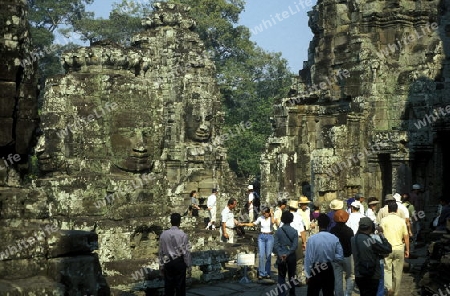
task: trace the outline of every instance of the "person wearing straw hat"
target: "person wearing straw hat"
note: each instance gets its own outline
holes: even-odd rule
[[[310,235],[310,229],[311,231],[310,224],[310,208],[307,206],[312,202],[305,196],[301,196],[298,203],[299,203],[300,209],[297,210],[297,212],[302,218],[305,227],[306,235],[306,243]]]
[[[330,211],[327,214],[327,215],[330,219],[330,223],[327,229],[327,231],[331,231],[329,230],[336,225],[336,222],[334,220],[334,215],[336,211],[344,208],[344,203],[343,201],[338,199],[335,199],[331,201],[329,207],[330,207]]]
[[[335,296],[351,296],[354,285],[354,274],[352,266],[352,260],[351,239],[354,235],[353,230],[345,224],[349,218],[349,214],[344,210],[335,211],[334,220],[336,224],[330,231],[330,233],[335,235],[338,239],[343,249],[343,254],[344,256],[343,261],[337,262],[332,262],[333,266],[335,279]],[[344,290],[343,282],[343,275],[345,271],[346,286]]]
[[[296,261],[297,259],[296,271],[297,277],[301,276],[303,269],[303,260],[304,256],[303,252],[306,248],[306,233],[304,223],[302,217],[297,213],[298,207],[298,201],[292,199],[289,203],[289,211],[294,215],[293,222],[289,225],[297,230],[298,236],[298,246],[296,252]],[[299,283],[304,283],[300,279]]]
[[[385,197],[384,202],[385,200],[385,206],[378,211],[377,215],[377,219],[378,223],[385,217],[389,215],[388,209],[388,205],[391,203],[396,203],[396,201],[392,194],[386,194]],[[406,217],[402,211],[397,210],[396,214],[400,217],[404,219],[406,219]]]
[[[375,197],[369,197],[368,202],[368,208],[365,213],[365,216],[369,217],[376,225],[377,223],[376,212],[379,202],[377,198]]]

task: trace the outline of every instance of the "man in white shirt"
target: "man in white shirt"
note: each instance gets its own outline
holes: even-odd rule
[[[302,218],[305,227],[306,235],[306,243],[310,235],[310,209],[308,206],[311,201],[305,196],[301,196],[299,202],[300,208],[297,212]]]
[[[303,253],[306,248],[306,233],[304,223],[302,217],[297,213],[298,207],[298,201],[292,201],[292,199],[289,203],[289,211],[294,215],[293,222],[289,225],[297,231],[299,237],[298,240],[298,246],[296,252],[296,258],[297,262],[296,269],[296,273],[298,277],[302,277],[299,280],[300,283],[306,283],[306,278],[304,275],[303,267],[304,257],[304,253]]]
[[[401,196],[399,193],[395,193],[393,196],[396,201],[398,208],[398,210],[403,212],[404,214],[408,232],[410,238],[411,237],[413,236],[412,233],[410,220],[410,216],[408,208],[406,206],[402,204],[401,200]]]
[[[253,189],[253,185],[248,185],[248,193],[249,191],[248,200],[248,207],[249,221],[252,222],[255,220],[254,217],[254,203],[253,205],[254,198]]]
[[[363,194],[362,193],[359,193],[355,194],[355,201],[359,201],[360,203],[360,207],[359,211],[364,217],[365,213],[365,209],[364,202],[365,198]]]
[[[277,205],[278,205],[274,212],[274,230],[277,230],[281,222],[281,218],[282,214],[285,209],[287,205],[287,200],[285,199],[281,199],[283,200],[279,200]]]
[[[352,229],[355,235],[358,230],[359,226],[359,222],[362,217],[364,217],[365,216],[360,213],[360,209],[361,205],[359,201],[353,201],[351,204],[351,213],[347,222],[346,221],[346,225]]]
[[[207,208],[209,212],[210,222],[209,220],[208,224],[205,229],[210,229],[215,230],[215,222],[216,218],[217,204],[216,205],[217,199],[217,194],[218,190],[214,188],[213,190],[212,188],[212,194],[208,197],[207,202]]]
[[[238,222],[235,220],[233,210],[236,206],[237,202],[235,198],[230,198],[227,203],[227,206],[222,210],[221,215],[221,220],[220,235],[223,242],[233,243],[235,242],[234,237],[234,230],[235,226],[238,226]]]

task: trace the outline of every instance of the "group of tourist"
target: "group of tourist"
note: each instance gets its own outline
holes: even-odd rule
[[[345,209],[343,200],[336,199],[329,202],[329,213],[320,213],[320,204],[313,203],[304,196],[297,200],[279,200],[276,208],[262,207],[260,216],[247,222],[238,222],[233,212],[237,205],[236,198],[230,198],[220,216],[220,234],[222,241],[230,243],[235,242],[234,231],[236,226],[260,227],[258,242],[259,258],[258,279],[271,279],[271,257],[273,253],[276,257],[276,265],[278,269],[278,295],[295,295],[295,286],[307,284],[307,296],[320,295],[352,295],[355,282],[362,296],[373,296],[384,295],[386,288],[389,295],[399,295],[404,259],[409,257],[410,247],[410,238],[416,242],[420,229],[420,221],[417,217],[416,209],[423,209],[423,203],[419,196],[420,186],[415,184],[411,193],[399,194],[387,194],[384,200],[385,206],[379,209],[380,201],[371,196],[365,203],[365,197],[360,193],[347,200]],[[206,229],[214,229],[218,189],[213,189],[207,200],[207,207],[210,217]],[[168,251],[168,258],[173,258],[173,266],[182,262],[176,252],[164,246],[163,234],[160,240],[160,249]],[[188,268],[190,256],[187,249],[181,251],[184,264]],[[183,246],[184,236],[176,230],[169,230],[178,237],[177,244]],[[446,200],[443,222],[450,216],[450,203]],[[165,279],[174,287],[173,282],[178,277],[165,275]],[[248,204],[255,199],[249,196]],[[190,197],[197,199],[194,191]],[[250,196],[253,188],[248,187]],[[252,212],[255,207],[247,206]]]
[[[308,295],[318,295],[322,291],[323,295],[351,295],[355,282],[361,295],[384,295],[385,287],[390,295],[398,295],[401,281],[404,259],[409,257],[409,238],[417,236],[418,230],[413,236],[412,225],[421,223],[410,218],[416,215],[410,194],[388,194],[385,199],[385,206],[379,210],[380,201],[371,196],[365,204],[365,197],[361,194],[357,194],[345,202],[348,207],[344,208],[344,201],[336,199],[329,204],[331,211],[321,214],[317,203],[312,211],[309,207],[311,201],[303,195],[299,200],[280,200],[275,210],[263,208],[260,216],[254,221],[240,223],[243,226],[260,226],[261,231],[258,237],[259,260],[258,279],[271,279],[271,253],[275,254],[277,258],[279,295],[295,295],[295,286],[307,284]],[[236,205],[236,199],[230,199],[226,208],[222,211],[221,220],[224,231],[230,232],[239,222],[230,213]],[[418,185],[414,185],[412,194],[419,190]],[[224,241],[230,241],[228,236],[224,237]],[[420,207],[420,199],[416,198],[417,203]],[[421,229],[417,225],[414,229]]]

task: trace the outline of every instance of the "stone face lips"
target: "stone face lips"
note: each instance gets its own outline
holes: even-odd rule
[[[438,1],[425,2],[419,9],[414,1],[386,1],[376,2],[352,1],[344,3],[329,1],[319,1],[309,14],[310,18],[309,24],[314,34],[309,50],[309,57],[290,93],[292,95],[275,109],[273,137],[269,140],[266,152],[263,156],[263,191],[274,200],[281,191],[292,195],[311,194],[311,198],[327,202],[334,198],[347,198],[358,192],[381,199],[386,193],[399,192],[410,192],[412,183],[433,184],[433,188],[423,196],[427,200],[444,192],[445,182],[442,177],[447,170],[439,162],[446,147],[447,130],[450,122],[446,116],[437,117],[433,112],[439,107],[445,108],[449,103],[448,78],[448,60],[449,37],[444,32],[449,23],[447,10],[437,10]],[[349,76],[334,82],[331,78],[342,69],[348,71]],[[355,162],[354,157],[375,146],[380,148]],[[414,124],[430,115],[429,123],[417,130]],[[324,88],[311,89],[312,85],[320,86],[321,82]]]

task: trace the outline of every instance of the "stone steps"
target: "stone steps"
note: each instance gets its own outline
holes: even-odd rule
[[[65,286],[61,284],[56,282],[49,278],[44,276],[33,276],[35,277],[24,278],[26,279],[11,280],[7,281],[0,278],[0,295],[26,295],[45,296],[50,295],[61,296],[65,295]]]

